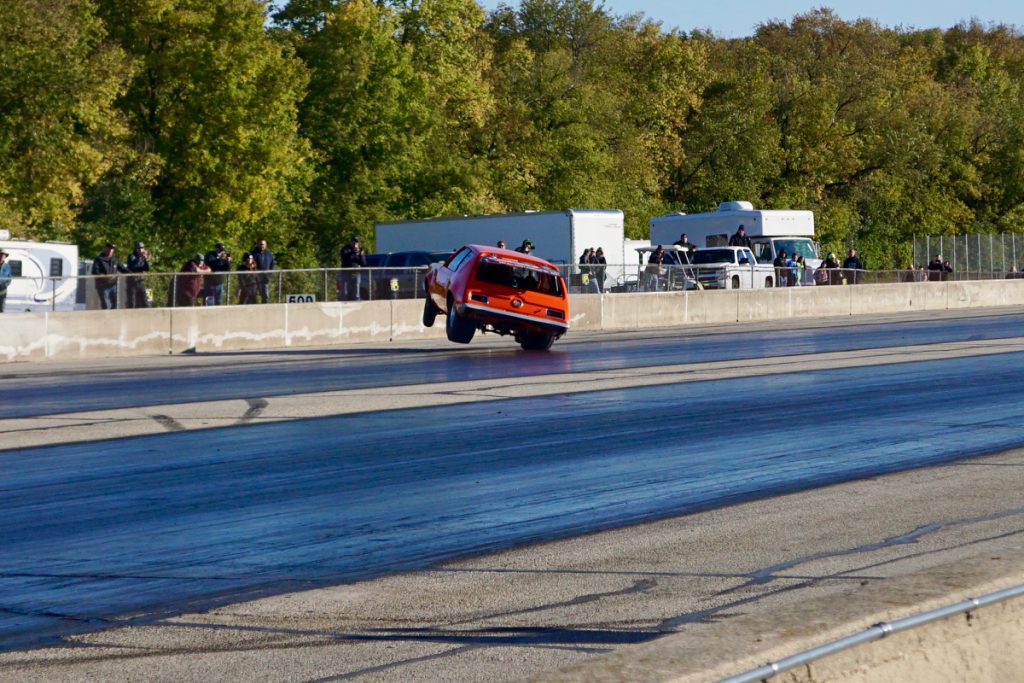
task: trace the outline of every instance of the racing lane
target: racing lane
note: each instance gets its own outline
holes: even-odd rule
[[[522,354],[510,340],[482,334],[467,348],[436,341],[410,348],[353,346],[326,348],[317,354],[307,348],[267,353],[247,352],[177,356],[151,368],[138,359],[103,364],[103,369],[78,369],[65,362],[60,373],[46,372],[27,381],[23,373],[9,374],[0,367],[0,396],[17,395],[17,400],[3,400],[4,417],[25,417],[87,410],[274,395],[478,379],[495,379],[526,375],[647,367],[672,364],[765,358],[787,354],[818,353],[958,341],[1015,338],[1024,323],[1024,315],[1002,312],[981,314],[963,312],[957,317],[929,314],[910,317],[884,316],[890,322],[869,322],[864,318],[831,318],[818,323],[753,324],[745,331],[737,325],[720,326],[695,335],[690,329],[651,330],[643,338],[631,333],[590,335],[584,343],[576,332],[555,343],[551,354]],[[487,352],[479,349],[489,341]]]
[[[429,564],[443,558],[547,539],[1021,446],[1021,352],[869,367],[749,377],[322,418],[0,452],[0,639],[7,648],[37,643],[46,636],[105,626],[107,617],[177,611],[256,594],[336,583]],[[838,349],[844,344],[902,345],[930,341],[1004,337],[1020,320],[1014,315],[907,324],[861,325],[705,337],[637,339],[562,346],[560,354],[525,356],[517,352],[398,354],[400,362],[367,363],[362,380],[387,385],[470,372],[459,362],[487,366],[495,375],[581,367],[644,367],[672,360],[659,355],[673,349],[693,362],[700,352],[716,360],[765,348],[788,353]],[[260,387],[283,390],[296,380],[294,364],[247,367],[234,391],[250,397]],[[159,370],[153,380],[173,395],[194,397],[186,372]],[[67,405],[87,405],[105,376],[63,387]],[[59,378],[43,376],[25,381],[27,393],[55,391]],[[345,357],[309,364],[345,373]],[[19,410],[50,410],[48,400],[22,402]],[[218,379],[221,371],[207,367],[189,371]],[[149,378],[145,369],[128,373],[137,384]]]

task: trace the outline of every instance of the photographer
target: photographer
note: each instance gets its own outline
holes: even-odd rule
[[[361,299],[361,290],[362,274],[358,269],[367,267],[367,261],[358,236],[353,236],[350,243],[342,248],[340,253],[342,270],[339,274],[338,288],[339,292],[339,300],[348,300],[357,301]]]
[[[204,296],[213,299],[213,305],[223,305],[225,276],[220,274],[231,270],[231,258],[223,243],[218,243],[213,250],[205,256],[205,262],[213,274],[206,277],[206,285],[204,289]]]
[[[142,241],[135,243],[134,251],[129,256],[126,263],[126,270],[130,274],[127,280],[127,300],[126,304],[128,308],[150,308],[150,302],[146,294],[144,273],[150,272],[151,266],[150,255]]]

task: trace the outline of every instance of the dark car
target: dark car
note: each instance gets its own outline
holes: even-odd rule
[[[430,264],[446,261],[454,252],[449,250],[433,252],[425,251],[411,251],[371,254],[366,255],[367,265],[370,270],[369,281],[371,299],[423,298],[425,294],[423,283],[423,276]]]

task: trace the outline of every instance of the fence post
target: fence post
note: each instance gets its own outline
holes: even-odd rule
[[[282,303],[282,296],[283,272],[280,270],[278,270],[278,304]]]

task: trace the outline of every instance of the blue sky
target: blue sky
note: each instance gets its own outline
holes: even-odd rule
[[[888,27],[921,28],[947,28],[961,21],[975,18],[985,23],[1013,24],[1024,31],[1024,2],[1003,0],[976,0],[972,3],[948,0],[862,0],[856,1],[848,0],[820,3],[779,0],[768,2],[753,0],[705,0],[701,2],[685,2],[666,0],[604,0],[604,6],[613,15],[640,13],[651,19],[661,22],[666,30],[679,27],[684,33],[696,29],[710,29],[717,35],[724,37],[739,37],[751,35],[757,24],[770,19],[790,20],[793,16],[823,5],[831,8],[845,20],[869,17]],[[487,10],[497,7],[500,0],[478,0]],[[518,0],[505,0],[505,4],[518,7]]]

